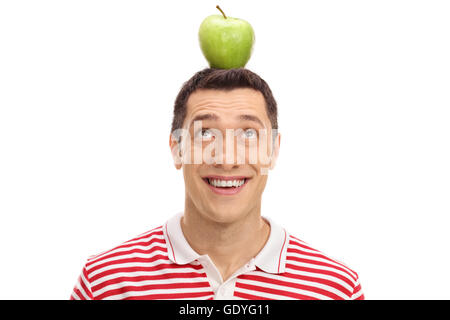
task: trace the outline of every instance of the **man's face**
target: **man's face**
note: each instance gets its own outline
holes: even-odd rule
[[[195,90],[190,96],[187,103],[187,113],[182,130],[189,135],[183,136],[181,146],[171,139],[172,154],[176,155],[176,147],[180,147],[184,155],[182,163],[175,166],[183,169],[186,193],[186,205],[191,206],[206,218],[216,222],[229,223],[236,221],[259,208],[261,203],[261,197],[267,181],[267,169],[273,167],[278,151],[280,139],[279,135],[272,141],[273,132],[266,110],[264,96],[258,91],[247,88],[241,88],[228,91],[208,89]]]

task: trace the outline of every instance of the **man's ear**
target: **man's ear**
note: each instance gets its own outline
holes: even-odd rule
[[[177,170],[181,169],[182,165],[182,157],[179,139],[175,138],[171,132],[169,139],[169,144],[171,151],[172,157],[174,161],[174,164]]]
[[[270,167],[269,167],[271,170],[275,167],[276,161],[278,158],[280,146],[281,136],[279,132],[278,132],[276,137],[274,140],[271,158]]]

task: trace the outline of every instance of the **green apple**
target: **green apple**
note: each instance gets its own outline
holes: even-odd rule
[[[253,46],[255,39],[253,28],[248,22],[242,19],[229,17],[225,16],[222,10],[217,6],[223,15],[212,15],[205,18],[200,26],[198,35],[201,49],[211,68],[227,69],[244,67],[250,58],[253,50]]]

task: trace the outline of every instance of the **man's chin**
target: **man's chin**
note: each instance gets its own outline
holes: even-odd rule
[[[203,214],[206,214],[206,218],[216,223],[223,224],[231,224],[236,222],[243,218],[246,214],[244,208],[237,208],[233,206],[231,208],[230,206],[224,207],[220,206],[219,208],[216,207],[209,210]]]

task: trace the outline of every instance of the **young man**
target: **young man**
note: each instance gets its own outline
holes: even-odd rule
[[[174,115],[169,143],[176,168],[183,170],[185,185],[185,206],[183,211],[170,218],[165,224],[101,254],[89,258],[72,293],[71,299],[335,299],[364,299],[357,274],[343,264],[332,259],[291,235],[269,218],[261,216],[261,199],[267,180],[267,173],[274,165],[280,148],[280,136],[277,132],[277,104],[267,83],[256,74],[244,68],[224,70],[208,68],[196,73],[182,88],[175,101]]]

